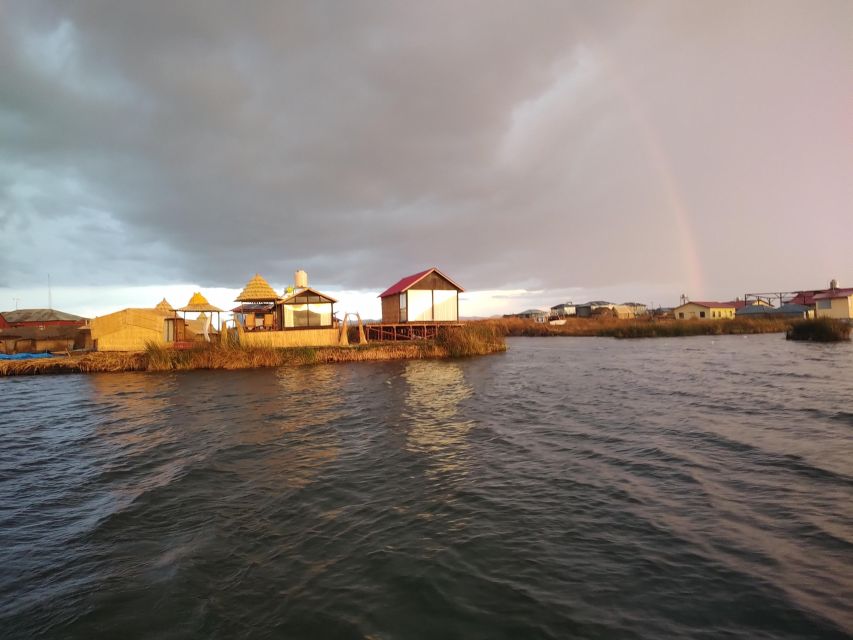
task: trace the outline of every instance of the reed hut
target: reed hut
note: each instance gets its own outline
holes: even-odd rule
[[[382,301],[382,324],[425,323],[459,322],[459,303],[458,294],[465,290],[434,267],[403,278],[379,295]]]
[[[164,345],[185,339],[186,333],[185,322],[177,316],[171,305],[165,299],[153,308],[128,308],[93,319],[90,323],[93,346],[98,351],[140,351],[145,349],[148,344]]]
[[[241,324],[245,331],[268,330],[281,329],[281,321],[278,311],[277,304],[279,297],[275,291],[261,275],[256,273],[254,277],[248,282],[235,300],[241,304],[238,308],[233,309],[235,321]]]

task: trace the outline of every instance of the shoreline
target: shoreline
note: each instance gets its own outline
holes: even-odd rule
[[[687,320],[640,318],[632,319],[594,318],[568,318],[564,325],[554,325],[513,318],[504,318],[479,321],[508,337],[608,337],[622,339],[705,336],[712,335],[741,335],[771,333],[786,333],[795,324],[803,321],[775,319],[711,319],[703,320],[693,319]]]
[[[463,326],[442,332],[437,339],[405,342],[380,342],[345,347],[331,346],[290,348],[250,347],[230,344],[204,343],[185,351],[152,345],[145,351],[129,352],[90,352],[80,355],[59,355],[51,358],[0,361],[0,377],[81,373],[140,372],[203,370],[235,370],[316,364],[424,359],[446,359],[506,352],[506,337],[606,337],[625,339],[782,333],[790,337],[791,328],[808,328],[816,322],[769,319],[731,320],[660,320],[641,319],[629,320],[572,318],[563,325],[551,325],[516,319],[495,319],[472,321]]]

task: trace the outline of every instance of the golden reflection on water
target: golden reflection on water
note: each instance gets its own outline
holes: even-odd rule
[[[242,442],[263,445],[262,454],[244,462],[239,469],[241,475],[258,479],[264,484],[273,484],[281,488],[299,488],[312,482],[326,467],[337,459],[340,453],[340,438],[333,424],[344,415],[344,401],[334,367],[330,366],[280,368],[275,375],[275,389],[268,389],[264,414],[250,424],[243,424],[240,430]]]
[[[460,403],[471,395],[471,388],[466,382],[463,371],[457,364],[450,362],[422,361],[409,361],[402,376],[408,384],[404,404],[404,417],[410,425],[407,437],[407,449],[412,452],[429,455],[434,462],[434,471],[441,473],[460,473],[465,471],[466,457],[468,446],[467,436],[473,421],[460,419],[458,415]]]

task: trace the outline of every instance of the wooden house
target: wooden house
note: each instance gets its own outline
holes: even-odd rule
[[[459,301],[458,294],[464,290],[436,268],[432,268],[403,278],[380,294],[382,305],[382,324],[426,323],[459,322]]]

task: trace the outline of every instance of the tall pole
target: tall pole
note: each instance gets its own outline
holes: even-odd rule
[[[52,295],[51,286],[50,275],[48,272],[48,308],[52,310]]]

